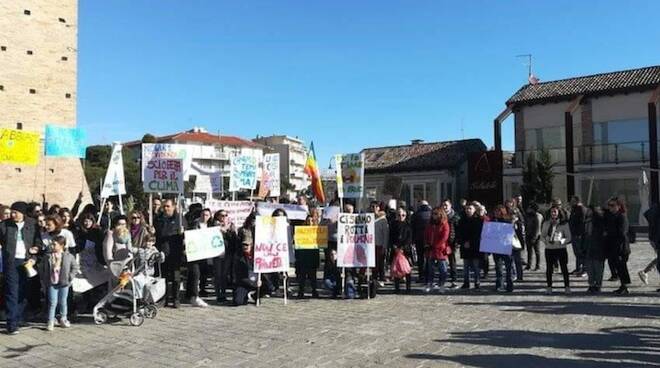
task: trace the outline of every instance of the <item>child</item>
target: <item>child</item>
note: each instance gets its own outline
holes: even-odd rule
[[[56,309],[58,306],[61,317],[59,322],[61,327],[66,328],[71,327],[67,317],[67,299],[70,285],[78,271],[78,265],[73,255],[67,251],[66,238],[60,235],[53,237],[50,247],[42,261],[40,273],[42,278],[43,285],[46,286],[48,302],[48,315],[47,330],[51,331],[54,329]]]

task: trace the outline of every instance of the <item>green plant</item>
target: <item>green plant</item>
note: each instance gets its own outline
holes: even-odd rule
[[[527,204],[534,202],[540,204],[551,203],[552,197],[554,174],[553,170],[556,163],[552,161],[550,154],[547,150],[539,150],[538,156],[534,153],[530,153],[525,163],[523,170],[523,182],[521,189],[523,197]]]

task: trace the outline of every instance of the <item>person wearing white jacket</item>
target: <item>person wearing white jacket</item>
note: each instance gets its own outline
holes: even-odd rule
[[[547,293],[552,294],[552,281],[554,266],[558,261],[564,281],[565,293],[570,293],[570,285],[568,267],[568,261],[567,244],[571,242],[571,234],[568,224],[561,214],[559,208],[553,206],[550,211],[550,218],[543,222],[541,230],[541,238],[545,247],[546,269]]]

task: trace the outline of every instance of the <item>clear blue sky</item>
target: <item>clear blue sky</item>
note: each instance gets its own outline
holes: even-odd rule
[[[526,67],[517,54],[533,53],[535,73],[541,81],[660,64],[659,28],[660,1],[361,1],[155,1],[139,0],[81,1],[79,10],[79,65],[78,124],[87,130],[92,144],[139,139],[145,132],[162,135],[204,125],[209,131],[252,138],[259,135],[286,134],[314,142],[321,166],[327,166],[331,154],[354,152],[366,147],[405,144],[416,137],[429,141],[479,137],[492,146],[492,121],[503,108],[505,100],[526,82]],[[504,148],[513,147],[513,127],[509,121],[504,134]]]

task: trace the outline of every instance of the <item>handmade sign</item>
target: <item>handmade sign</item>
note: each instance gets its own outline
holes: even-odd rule
[[[45,130],[45,156],[62,157],[70,157],[85,158],[86,154],[86,134],[82,129],[74,128],[62,127],[54,125],[46,125]]]
[[[296,226],[294,235],[295,249],[309,249],[326,248],[328,240],[328,226]]]
[[[258,215],[266,216],[270,216],[277,209],[283,209],[286,213],[289,220],[301,220],[303,221],[307,219],[308,212],[308,208],[307,206],[288,204],[273,203],[263,202],[257,202],[257,211]]]
[[[337,170],[336,176],[338,196],[341,198],[359,198],[363,196],[364,188],[364,157],[360,154],[347,154],[343,155],[335,155],[335,158]]]
[[[143,179],[143,189],[145,193],[175,193],[179,194],[183,193],[184,187],[182,159],[153,159],[147,163]]]
[[[4,163],[24,165],[35,166],[38,164],[40,135],[38,133],[2,128],[0,128],[0,163]]]
[[[254,156],[238,155],[231,158],[230,181],[230,186],[229,191],[235,192],[244,189],[252,190],[256,188],[257,178],[257,160]]]
[[[513,224],[500,222],[485,222],[482,228],[480,244],[480,251],[483,253],[488,253],[504,255],[512,255],[512,248],[514,233],[514,229]]]
[[[106,174],[101,193],[101,198],[108,198],[111,196],[126,194],[124,172],[123,168],[122,145],[114,143],[108,168]]]
[[[157,144],[142,144],[142,177],[144,178],[146,167],[148,162],[154,159],[181,159],[182,161],[184,180],[187,180],[191,172],[192,158],[192,149],[188,145],[182,144],[163,144],[159,143]]]
[[[210,227],[205,229],[189,230],[184,232],[185,250],[187,262],[189,262],[217,257],[225,254],[225,245],[223,236],[220,227]]]
[[[255,235],[254,258],[254,273],[286,272],[289,268],[289,246],[288,225],[284,217],[256,216]]]
[[[224,210],[228,213],[229,221],[237,228],[242,227],[246,219],[254,209],[254,203],[249,201],[230,201],[210,200],[205,201],[205,207],[210,209],[214,213],[220,210]]]
[[[353,214],[341,213],[338,218],[338,236],[337,263],[338,267],[375,267],[375,241],[374,226],[375,218],[374,214]]]
[[[264,189],[264,192],[266,192],[268,197],[280,197],[280,156],[278,152],[273,154],[265,154],[263,157],[263,163],[262,180],[261,185]]]

